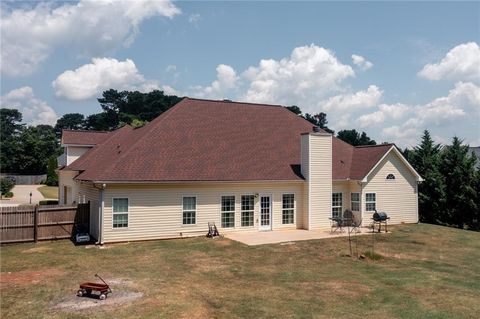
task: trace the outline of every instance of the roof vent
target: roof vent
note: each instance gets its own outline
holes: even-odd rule
[[[318,126],[313,126],[313,132],[318,132],[316,133],[320,132],[320,127]]]

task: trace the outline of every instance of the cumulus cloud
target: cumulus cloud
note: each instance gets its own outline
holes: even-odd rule
[[[452,125],[458,125],[457,120],[461,119],[464,126],[471,127],[477,127],[480,119],[480,86],[470,82],[457,82],[454,87],[446,96],[437,98],[425,104],[408,107],[412,112],[412,116],[403,123],[384,128],[382,132],[385,136],[390,137],[404,145],[414,145],[420,135],[422,130],[441,127],[445,129]]]
[[[31,125],[46,124],[55,125],[57,118],[57,116],[54,110],[45,102],[35,97],[32,87],[26,86],[11,91],[0,98],[1,107],[6,108],[16,108],[22,113],[24,122]]]
[[[358,67],[363,70],[367,70],[371,68],[373,65],[373,63],[369,61],[367,61],[364,57],[359,55],[353,54],[351,57],[354,64]]]
[[[446,55],[440,62],[426,65],[423,68],[418,74],[421,77],[431,80],[453,79],[456,80],[480,80],[480,48],[477,43],[473,42],[460,44],[449,51]]]
[[[355,109],[368,108],[377,105],[381,98],[383,93],[378,87],[374,85],[370,85],[367,90],[359,91],[355,93],[350,93],[338,95],[331,97],[325,101],[321,102],[320,103],[324,111],[344,111],[348,110],[351,111]]]
[[[204,98],[219,99],[226,98],[231,91],[237,88],[237,84],[239,79],[235,70],[231,66],[223,64],[219,64],[216,69],[217,73],[217,79],[208,86],[207,87],[199,86],[194,87],[193,90],[194,90],[193,95],[200,98]]]
[[[56,96],[65,98],[71,100],[83,100],[96,97],[106,90],[111,88],[119,90],[137,90],[145,92],[160,88],[155,81],[147,80],[144,77],[139,71],[133,61],[129,59],[122,61],[112,58],[93,58],[91,62],[80,67],[74,70],[68,70],[59,75],[52,83]]]
[[[33,7],[28,8],[22,7],[9,8],[5,5],[2,6],[1,20],[0,25],[2,40],[2,47],[1,54],[2,64],[1,69],[2,73],[11,76],[19,76],[31,74],[50,55],[54,48],[61,47],[72,49],[76,54],[85,55],[101,55],[123,45],[127,46],[131,44],[139,32],[139,26],[145,20],[155,16],[160,16],[170,18],[180,14],[180,10],[169,0],[156,1],[148,0],[138,0],[134,1],[126,0],[111,1],[99,0],[82,0],[74,4],[66,3],[42,2]]]
[[[411,110],[410,106],[400,103],[394,104],[383,104],[379,105],[378,110],[372,113],[362,115],[358,118],[357,123],[360,127],[364,128],[372,125],[379,124],[385,122],[385,120],[390,119],[397,120],[403,117]]]
[[[193,13],[192,15],[191,13],[188,19],[189,23],[196,24],[201,20],[201,15],[197,13]]]
[[[338,60],[333,52],[327,49],[311,44],[313,45],[298,47],[293,50],[290,57],[279,60],[270,59],[266,60],[261,60],[258,66],[253,66],[249,68],[243,73],[243,77],[248,81],[249,86],[242,99],[253,102],[276,103],[290,105],[302,102],[307,110],[313,105],[317,105],[320,100],[332,93],[340,90],[342,81],[355,75],[351,66],[343,64]]]

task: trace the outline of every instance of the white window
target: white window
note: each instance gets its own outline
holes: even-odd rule
[[[221,222],[222,228],[230,228],[235,226],[235,196],[222,196],[221,201]]]
[[[332,217],[336,218],[342,216],[342,193],[332,193]]]
[[[366,193],[365,203],[366,205],[366,211],[375,211],[376,209],[376,194],[374,193]]]
[[[242,195],[241,198],[241,226],[243,227],[247,227],[254,226],[254,195]]]
[[[395,175],[393,174],[388,174],[386,178],[388,180],[395,180]]]
[[[294,194],[283,194],[282,199],[282,224],[293,224],[294,222]]]
[[[196,197],[183,197],[183,225],[187,225],[196,224]]]
[[[358,193],[351,193],[351,210],[354,211],[360,211],[360,194]]]
[[[113,228],[124,228],[128,227],[128,217],[129,205],[128,198],[113,198],[112,208],[113,216],[112,221],[113,219]]]

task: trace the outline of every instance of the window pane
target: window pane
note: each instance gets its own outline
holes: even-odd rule
[[[116,213],[121,213],[128,212],[128,199],[126,198],[114,198],[113,201],[113,212]]]
[[[374,193],[366,193],[366,200],[367,202],[371,202],[376,200],[376,194]]]
[[[359,201],[359,193],[351,193],[351,200],[354,201]]]
[[[116,228],[128,227],[128,214],[113,214],[113,227]]]
[[[244,227],[249,227],[254,226],[254,195],[242,195],[241,198],[241,226]]]
[[[333,207],[332,210],[332,217],[341,217],[342,208],[340,207]]]
[[[187,225],[190,224],[195,224],[196,222],[196,212],[194,211],[184,211],[183,214],[183,224]]]
[[[224,212],[230,212],[235,210],[235,196],[222,196],[221,205],[221,210]]]
[[[244,227],[254,226],[254,212],[252,211],[243,211],[241,214],[241,226]]]
[[[183,210],[196,210],[196,197],[183,197]]]

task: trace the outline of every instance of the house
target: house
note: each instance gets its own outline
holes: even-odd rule
[[[351,209],[357,217],[369,222],[374,210],[386,211],[391,218],[391,223],[418,223],[418,200],[417,185],[422,179],[393,144],[373,146],[354,147],[332,136],[281,106],[185,98],[176,105],[141,128],[133,128],[127,125],[112,132],[63,131],[62,142],[65,151],[60,159],[59,180],[59,197],[63,203],[91,201],[91,233],[101,243],[166,238],[206,234],[208,222],[215,222],[221,232],[240,231],[262,231],[284,229],[316,229],[330,226],[330,216],[340,216],[344,210]]]

